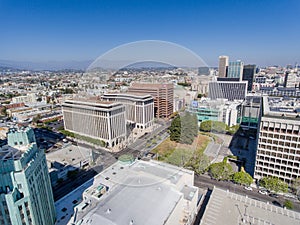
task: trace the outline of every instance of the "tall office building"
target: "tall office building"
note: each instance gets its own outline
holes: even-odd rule
[[[226,77],[226,74],[228,66],[229,57],[227,56],[219,56],[219,77]]]
[[[229,62],[227,77],[230,78],[240,78],[238,79],[242,80],[243,69],[244,63],[241,61],[239,60],[235,62]]]
[[[258,179],[269,176],[275,176],[289,183],[300,176],[300,120],[299,116],[300,107],[299,100],[291,98],[272,97],[264,96],[263,99],[263,112],[260,123],[258,145],[256,158],[254,178]]]
[[[62,105],[62,109],[64,120],[64,126],[66,130],[73,132],[77,134],[101,140],[105,142],[105,146],[109,148],[114,148],[114,146],[116,150],[120,149],[118,147],[122,142],[126,140],[126,128],[125,111],[125,107],[123,104],[115,102],[93,100],[83,99],[70,99],[65,101]]]
[[[243,67],[243,71],[242,80],[244,81],[248,81],[248,91],[251,92],[252,90],[252,88],[254,76],[256,69],[256,65],[246,65]]]
[[[55,209],[51,185],[44,152],[38,149],[36,143],[33,130],[30,128],[11,128],[7,135],[8,141],[8,145],[1,148],[0,153],[0,225],[53,225],[55,222]]]
[[[174,85],[169,83],[170,84],[149,83],[134,83],[129,87],[128,91],[133,93],[137,93],[150,94],[154,99],[154,109],[155,115],[156,117],[167,118],[173,113],[174,107]]]
[[[247,90],[247,81],[218,81],[214,82],[210,82],[209,85],[209,90],[208,97],[212,99],[212,100],[220,98],[224,98],[230,100],[228,101],[239,100],[244,100],[246,96]]]
[[[148,94],[142,94],[132,93],[126,92],[128,93],[108,93],[103,95],[101,99],[108,101],[119,102],[125,105],[126,117],[127,124],[128,123],[133,124],[135,128],[136,128],[142,131],[147,129],[151,127],[154,123],[154,101],[152,96]]]

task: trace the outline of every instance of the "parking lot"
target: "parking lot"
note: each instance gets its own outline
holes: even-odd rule
[[[51,131],[46,129],[40,128],[35,128],[34,131],[38,147],[43,150],[47,151],[51,148],[54,147],[54,149],[57,148],[61,147],[56,145],[60,142],[62,145],[62,141],[65,137],[65,135]]]

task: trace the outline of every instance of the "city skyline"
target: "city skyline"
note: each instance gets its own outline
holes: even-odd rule
[[[190,49],[200,56],[210,66],[218,66],[218,56],[227,55],[233,60],[241,59],[248,64],[256,64],[261,66],[294,64],[300,61],[298,53],[300,49],[297,43],[300,33],[296,28],[299,21],[297,14],[300,5],[298,1],[281,2],[263,1],[215,1],[190,1],[184,4],[177,1],[151,2],[100,1],[91,1],[87,4],[80,1],[74,1],[72,5],[67,1],[20,2],[16,1],[2,1],[0,5],[0,23],[6,33],[1,38],[0,46],[2,50],[0,54],[0,60],[17,61],[23,61],[37,63],[56,63],[91,61],[113,48],[126,43],[142,40],[160,40],[173,42]]]

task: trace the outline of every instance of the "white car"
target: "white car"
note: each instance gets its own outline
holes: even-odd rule
[[[250,188],[252,187],[246,186],[243,188],[249,191],[252,191],[254,189]]]
[[[268,195],[268,192],[263,190],[259,190],[258,192],[263,195]]]

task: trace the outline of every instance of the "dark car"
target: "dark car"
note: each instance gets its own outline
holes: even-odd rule
[[[272,201],[273,205],[281,207],[281,204],[277,201]]]
[[[274,193],[269,194],[270,197],[278,198],[278,195]]]

